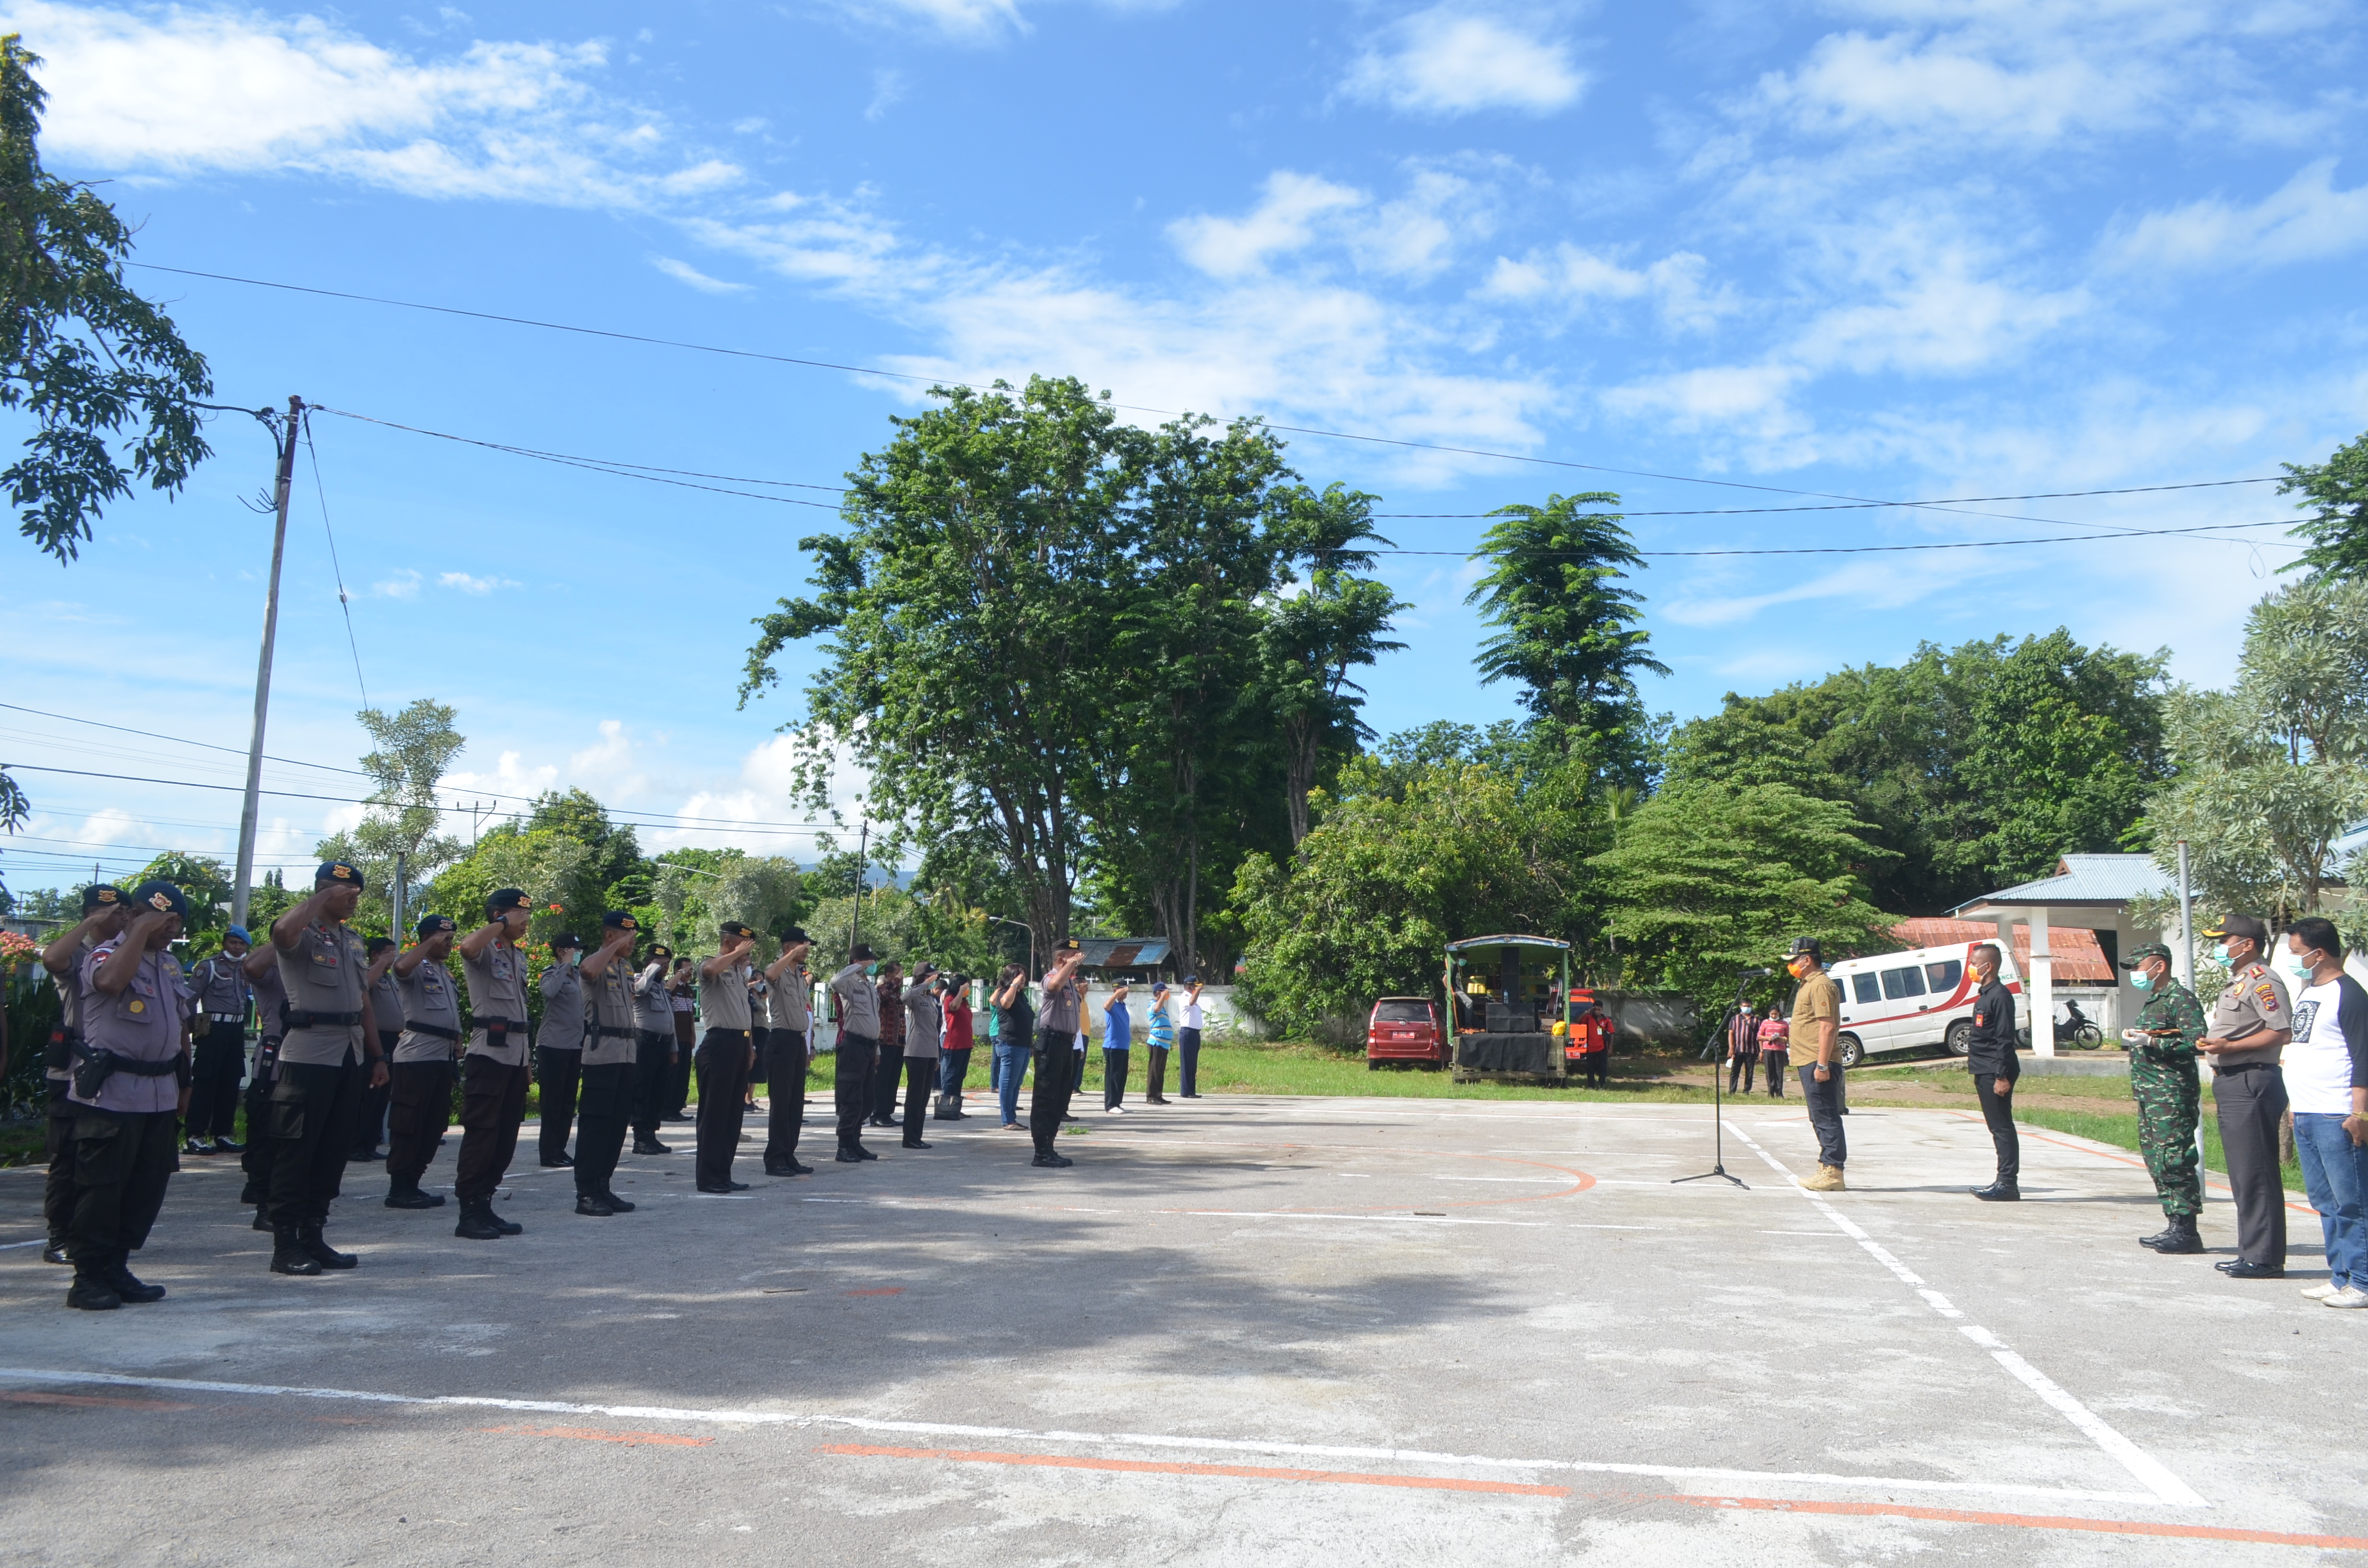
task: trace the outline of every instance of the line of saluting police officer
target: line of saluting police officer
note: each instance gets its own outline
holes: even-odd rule
[[[47,944],[41,956],[64,1004],[49,1051],[47,1261],[74,1266],[68,1306],[101,1311],[164,1297],[128,1267],[160,1213],[186,1112],[189,1153],[241,1154],[256,1229],[272,1234],[271,1272],[306,1278],[359,1265],[324,1236],[349,1155],[371,1096],[388,1111],[387,1208],[424,1210],[447,1201],[419,1185],[449,1128],[457,1057],[461,1094],[457,1236],[489,1241],[523,1231],[492,1208],[523,1122],[530,1069],[524,938],[533,903],[514,887],[488,895],[485,923],[463,935],[447,915],[421,918],[412,947],[363,939],[348,926],[365,887],[359,869],[334,860],[317,869],[313,893],[274,921],[261,948],[233,926],[219,954],[186,976],[168,952],[189,914],[183,891],[165,881],[85,889],[82,921]],[[577,1214],[604,1218],[635,1210],[610,1185],[630,1125],[637,1155],[672,1153],[656,1138],[677,1046],[667,948],[655,945],[635,972],[636,919],[610,911],[596,950],[563,937],[540,983],[545,996],[543,1165],[574,1166]],[[702,1194],[746,1189],[730,1177],[753,1068],[751,927],[724,921],[720,951],[698,969],[705,1019],[695,1179]],[[768,1176],[811,1175],[797,1159],[810,1029],[807,935],[792,926],[766,978],[772,1111],[763,1162]],[[839,1162],[876,1159],[860,1140],[873,1097],[881,1031],[867,947],[830,981],[842,1019],[835,1081]],[[1034,1164],[1066,1166],[1050,1145],[1074,1084],[1071,1040],[1039,1030]],[[1076,1027],[1079,952],[1072,940],[1047,978],[1047,1020]],[[262,1034],[246,1093],[248,1143],[232,1142],[250,993]],[[463,1015],[447,960],[459,950],[471,1009]],[[577,1126],[577,1154],[564,1153],[571,1119]]]

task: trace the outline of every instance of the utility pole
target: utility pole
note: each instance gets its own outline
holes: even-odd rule
[[[391,920],[390,937],[399,945],[404,923],[404,902],[406,861],[404,853],[399,850],[394,853],[393,881],[390,891],[391,905]]]
[[[304,406],[301,397],[290,395],[284,426],[273,432],[279,447],[274,494],[275,526],[257,676],[233,890],[233,923],[245,926],[247,917],[259,814],[259,785],[274,653],[280,584],[297,431]]]
[[[860,922],[862,901],[865,862],[868,850],[868,818],[861,824],[859,839],[859,855],[856,874],[857,886],[850,903],[850,950],[848,961],[853,962],[851,949],[860,942]]]

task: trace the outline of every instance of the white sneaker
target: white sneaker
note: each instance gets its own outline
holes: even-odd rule
[[[1125,1114],[1125,1108],[1121,1105],[1106,1108],[1106,1114],[1114,1115],[1121,1115]]]
[[[2331,1280],[2304,1288],[2300,1292],[2305,1299],[2316,1301],[2322,1301],[2339,1292],[2341,1288],[2336,1285]]]
[[[2368,1308],[2368,1290],[2355,1285],[2347,1287],[2323,1299],[2321,1302],[2323,1306],[2338,1308]]]

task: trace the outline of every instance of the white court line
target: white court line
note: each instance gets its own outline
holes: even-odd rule
[[[1435,1176],[1431,1179],[1443,1181],[1518,1184],[1560,1183],[1566,1178],[1557,1176],[1497,1177],[1486,1176]]]
[[[1366,1214],[1304,1212],[1207,1210],[1182,1210],[1175,1212],[1196,1217],[1231,1217],[1258,1219],[1340,1221],[1427,1224],[1511,1226],[1528,1228],[1547,1228],[1551,1222],[1478,1219],[1416,1214]]]
[[[33,1240],[6,1244],[0,1244],[0,1251],[11,1250],[42,1244],[44,1238],[37,1238]]]
[[[141,1388],[427,1407],[471,1408],[700,1424],[846,1428],[870,1432],[1122,1447],[1269,1454],[1494,1469],[1559,1471],[1695,1481],[1865,1490],[2013,1495],[2130,1505],[2159,1502],[2153,1494],[2081,1490],[2021,1483],[1759,1471],[1723,1467],[1678,1466],[1442,1453],[1422,1450],[1124,1433],[1081,1432],[888,1420],[789,1411],[620,1405],[461,1395],[408,1395],[329,1388],[270,1385],[67,1370],[0,1368],[0,1381]]]
[[[2187,1506],[2210,1506],[2206,1500],[2161,1463],[2010,1349],[1985,1327],[1963,1321],[1964,1314],[1856,1224],[1823,1199],[1801,1186],[1791,1171],[1732,1122],[1727,1128],[1822,1214],[1918,1294],[1936,1313],[1957,1323],[1961,1331],[1991,1354],[1998,1363],[2124,1467],[2162,1502]]]

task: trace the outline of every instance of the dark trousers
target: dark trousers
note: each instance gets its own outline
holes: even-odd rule
[[[896,1119],[898,1105],[898,1088],[903,1061],[901,1041],[892,1042],[882,1040],[877,1064],[871,1083],[872,1102],[871,1114],[882,1120],[893,1122]]]
[[[539,1150],[540,1162],[546,1165],[555,1164],[564,1155],[577,1109],[582,1055],[581,1051],[538,1051],[536,1054],[536,1082],[541,1085]]]
[[[905,1088],[902,1134],[907,1144],[921,1142],[929,1097],[938,1079],[939,1062],[933,1058],[904,1058]]]
[[[244,1098],[247,1131],[246,1147],[241,1162],[245,1176],[245,1190],[257,1203],[268,1203],[272,1171],[276,1163],[277,1146],[268,1131],[268,1104],[276,1074],[277,1039],[260,1042],[252,1064]],[[243,1194],[241,1202],[250,1200]]]
[[[945,1096],[959,1096],[963,1088],[973,1049],[967,1047],[957,1050],[946,1050],[940,1055],[938,1082],[939,1092]]]
[[[67,1096],[67,1083],[50,1080],[45,1144],[49,1157],[43,1204],[48,1238],[53,1244],[65,1241],[74,1206],[75,1147],[73,1130],[78,1107]]]
[[[1727,1093],[1731,1095],[1739,1092],[1748,1094],[1752,1091],[1754,1072],[1757,1062],[1757,1051],[1755,1046],[1730,1057],[1728,1074]]]
[[[1581,1053],[1578,1059],[1579,1071],[1583,1083],[1588,1086],[1608,1087],[1608,1065],[1611,1053],[1606,1050]]]
[[[1188,1097],[1198,1097],[1197,1076],[1198,1059],[1201,1042],[1201,1030],[1192,1028],[1178,1028],[1178,1095]]]
[[[177,1169],[176,1113],[170,1110],[149,1113],[120,1113],[76,1106],[72,1135],[75,1146],[73,1201],[65,1235],[70,1256],[76,1264],[103,1264],[142,1248],[162,1207],[170,1176]]]
[[[727,1186],[746,1114],[745,1102],[751,1051],[748,1030],[712,1028],[707,1031],[698,1051],[699,1100],[696,1141],[695,1178],[701,1189]]]
[[[584,1067],[581,1072],[578,1103],[579,1127],[574,1173],[578,1196],[598,1197],[607,1194],[621,1153],[636,1085],[637,1062],[626,1062]]]
[[[1150,1103],[1160,1103],[1164,1101],[1167,1062],[1172,1048],[1155,1046],[1147,1050],[1146,1100]]]
[[[318,1227],[325,1222],[331,1205],[341,1192],[342,1176],[352,1145],[354,1123],[367,1066],[351,1061],[341,1064],[282,1063],[279,1065],[266,1114],[268,1134],[276,1146],[269,1184],[269,1220],[277,1227]]]
[[[2228,1179],[2237,1210],[2238,1250],[2245,1263],[2283,1268],[2287,1249],[2286,1200],[2280,1170],[2280,1127],[2289,1103],[2280,1069],[2272,1064],[2216,1073],[2213,1086]]]
[[[675,1016],[675,1053],[665,1108],[667,1117],[681,1118],[686,1114],[695,1066],[696,1044],[692,1032],[690,1013],[677,1012]]]
[[[454,1066],[450,1059],[396,1063],[390,1068],[390,1127],[386,1167],[390,1179],[416,1183],[427,1168],[450,1122]]]
[[[642,1029],[637,1032],[637,1051],[632,1113],[633,1132],[640,1138],[654,1140],[668,1107],[665,1099],[671,1084],[671,1056],[676,1048],[671,1031]]]
[[[471,1054],[464,1059],[461,1122],[464,1133],[457,1163],[455,1194],[464,1203],[490,1203],[513,1159],[531,1077],[528,1064],[506,1065],[485,1055]]]
[[[2019,1138],[2014,1122],[2011,1095],[2000,1096],[1995,1088],[1997,1074],[1977,1072],[1973,1075],[1983,1116],[1993,1140],[1996,1153],[1998,1184],[2011,1187],[2019,1185]]]
[[[1130,1067],[1131,1051],[1105,1049],[1103,1052],[1104,1073],[1104,1107],[1106,1110],[1122,1105]]]
[[[803,1127],[807,1061],[806,1036],[801,1031],[777,1028],[769,1032],[765,1066],[768,1085],[767,1140],[762,1158],[768,1173],[793,1162]]]
[[[1065,1114],[1074,1087],[1075,1037],[1071,1032],[1039,1028],[1035,1047],[1035,1087],[1031,1099],[1029,1126],[1037,1154],[1053,1154],[1059,1127]]]
[[[755,1087],[768,1082],[769,1062],[768,1051],[771,1030],[768,1026],[754,1026],[749,1032],[754,1060],[748,1078],[746,1097],[753,1099]]]
[[[871,1103],[871,1077],[880,1044],[875,1039],[842,1032],[835,1052],[834,1099],[839,1146],[843,1149],[857,1146]]]
[[[373,1087],[365,1079],[359,1096],[354,1139],[354,1153],[356,1158],[375,1158],[386,1125],[391,1104],[392,1080],[391,1072],[388,1085]],[[402,1030],[381,1030],[381,1054],[391,1066],[394,1051]]]
[[[217,1022],[195,1044],[186,1134],[190,1140],[231,1139],[234,1133],[239,1085],[245,1070],[245,1035],[242,1024]]]
[[[1845,1165],[1847,1152],[1840,1110],[1845,1070],[1838,1063],[1828,1063],[1828,1079],[1823,1083],[1816,1082],[1815,1061],[1798,1067],[1809,1119],[1818,1140],[1820,1163],[1840,1169]]]
[[[1784,1098],[1783,1087],[1788,1073],[1788,1051],[1762,1051],[1762,1058],[1767,1091],[1770,1097]]]

